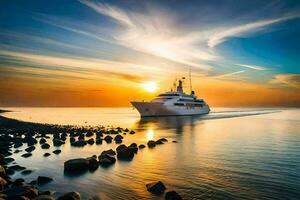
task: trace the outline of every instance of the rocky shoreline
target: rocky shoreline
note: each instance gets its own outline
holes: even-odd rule
[[[139,144],[133,143],[129,145],[121,144],[126,134],[135,134],[135,131],[119,127],[87,127],[65,126],[24,122],[0,116],[0,200],[16,200],[20,199],[25,200],[31,199],[42,200],[78,200],[82,199],[80,193],[72,191],[56,198],[54,193],[50,191],[43,191],[39,190],[39,186],[46,184],[54,180],[50,177],[40,176],[36,180],[26,183],[24,179],[20,178],[13,180],[10,178],[16,171],[20,171],[24,175],[32,173],[32,171],[22,166],[17,165],[12,157],[13,153],[19,153],[18,148],[26,145],[27,147],[21,156],[25,158],[31,157],[37,147],[34,146],[39,145],[43,149],[49,149],[51,145],[58,147],[65,145],[67,140],[69,140],[69,144],[75,148],[87,145],[101,145],[104,141],[108,144],[113,142],[120,145],[115,150],[109,149],[101,152],[100,155],[92,155],[86,158],[78,158],[65,161],[63,170],[65,174],[79,174],[97,170],[100,167],[109,167],[119,160],[124,160],[129,161],[133,160],[138,151],[144,148],[154,148],[169,141],[165,137],[155,141],[151,140],[144,144]],[[151,183],[147,183],[145,189],[157,196],[165,194],[165,199],[170,200],[182,199],[178,193],[174,191],[164,191],[167,189],[161,181]],[[44,153],[45,158],[52,154],[60,154],[62,150],[58,149],[50,153]],[[101,199],[96,196],[90,199]],[[9,111],[0,110],[0,113]],[[14,152],[11,151],[14,147]]]

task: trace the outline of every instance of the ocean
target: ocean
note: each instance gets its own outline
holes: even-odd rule
[[[26,176],[16,172],[11,178],[23,178],[29,182],[41,175],[52,177],[54,181],[41,187],[42,190],[48,190],[57,191],[56,196],[70,191],[79,191],[85,200],[98,193],[103,199],[164,199],[164,196],[155,196],[147,191],[145,185],[150,182],[159,180],[163,182],[168,189],[174,189],[185,199],[300,199],[300,109],[292,108],[214,108],[210,114],[204,116],[184,117],[165,117],[140,119],[137,111],[130,108],[1,108],[13,111],[0,114],[6,117],[25,121],[65,125],[92,126],[102,125],[115,127],[119,126],[135,130],[136,134],[124,136],[123,144],[130,144],[134,142],[138,144],[146,144],[148,140],[156,140],[165,137],[169,142],[151,149],[146,148],[139,151],[132,161],[118,161],[110,167],[106,168],[101,167],[93,172],[89,172],[76,176],[69,176],[64,173],[64,162],[68,159],[98,155],[104,150],[115,149],[118,144],[87,145],[82,148],[71,147],[68,139],[66,144],[60,147],[51,146],[49,150],[41,149],[39,145],[30,158],[22,158],[20,153],[12,156],[18,164],[34,171],[34,172]],[[62,154],[43,157],[44,152],[51,152],[56,149],[62,149]],[[173,143],[174,139],[177,143]]]

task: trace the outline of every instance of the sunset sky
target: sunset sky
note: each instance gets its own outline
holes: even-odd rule
[[[129,106],[131,100],[148,100],[159,93],[170,89],[175,78],[186,76],[191,68],[193,79],[193,87],[199,97],[203,98],[212,106],[300,106],[300,1],[276,0],[221,1],[217,0],[204,1],[154,0],[145,1],[137,0],[108,1],[68,0],[35,1],[30,0],[0,1],[0,106]],[[148,82],[157,84],[157,90],[152,94],[145,86]]]

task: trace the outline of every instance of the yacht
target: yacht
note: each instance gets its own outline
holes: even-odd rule
[[[175,90],[171,89],[171,91],[160,94],[150,102],[141,101],[143,102],[132,101],[131,103],[138,111],[142,117],[166,116],[178,116],[193,115],[197,115],[208,114],[210,111],[209,105],[202,99],[198,98],[195,93],[191,88],[191,82],[190,85],[190,90],[191,90],[190,94],[186,94],[183,90],[183,80],[179,80],[177,86],[175,83]]]

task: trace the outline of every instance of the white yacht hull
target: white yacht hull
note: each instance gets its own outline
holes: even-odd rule
[[[137,109],[141,116],[141,117],[162,116],[174,116],[195,115],[209,114],[210,110],[209,106],[206,105],[202,107],[188,107],[184,106],[178,107],[180,106],[167,105],[157,102],[131,102],[132,105]]]

